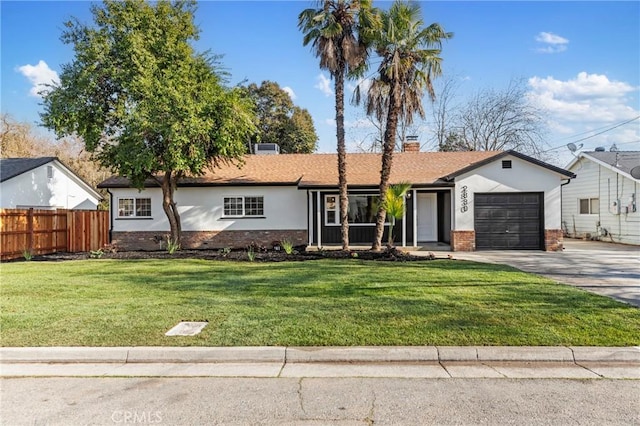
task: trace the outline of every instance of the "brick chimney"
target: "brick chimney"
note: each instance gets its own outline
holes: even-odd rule
[[[418,137],[416,136],[407,136],[405,141],[403,142],[402,151],[405,152],[419,152],[420,150],[420,142],[417,141]]]

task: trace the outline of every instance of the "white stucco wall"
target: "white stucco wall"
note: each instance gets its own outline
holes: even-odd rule
[[[72,174],[57,162],[53,161],[10,179],[1,183],[0,200],[0,208],[53,208],[76,209],[96,209],[100,200],[93,194],[87,191],[82,183]],[[53,177],[48,179],[47,166],[53,166]]]
[[[183,231],[212,231],[231,230],[235,231],[256,230],[307,230],[306,193],[293,186],[271,187],[262,186],[244,187],[214,187],[180,188],[175,192],[175,199],[179,209]],[[113,195],[112,202],[113,231],[169,231],[169,224],[162,206],[162,192],[160,188],[148,188],[141,192],[135,189],[114,189],[110,190]],[[264,218],[222,218],[224,197],[235,196],[264,196]],[[151,219],[141,218],[118,218],[118,198],[151,198]]]
[[[569,169],[576,174],[577,178],[563,188],[563,206],[562,215],[563,227],[570,235],[581,238],[589,234],[593,237],[598,237],[604,241],[610,241],[640,245],[640,204],[639,199],[640,183],[588,159],[581,158]],[[579,205],[579,199],[599,198],[599,210],[592,214],[580,214]],[[612,205],[620,199],[621,210],[619,215],[617,208]],[[633,202],[635,198],[636,212],[633,211]]]
[[[566,177],[545,168],[536,165],[513,156],[507,156],[476,169],[455,179],[455,187],[453,197],[454,219],[453,230],[474,230],[474,193],[489,193],[494,192],[498,193],[519,192],[544,192],[544,229],[560,229],[561,219],[560,185]],[[462,212],[462,191],[466,186],[467,196],[467,212]],[[512,169],[502,169],[502,160],[512,160]]]

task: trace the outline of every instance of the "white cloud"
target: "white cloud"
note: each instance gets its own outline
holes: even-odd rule
[[[555,34],[548,32],[540,32],[535,38],[536,41],[545,45],[544,47],[540,47],[536,49],[537,52],[542,53],[557,53],[561,52],[566,51],[569,40],[565,38]]]
[[[18,67],[17,70],[19,72],[29,79],[30,82],[33,86],[30,90],[30,95],[36,97],[41,97],[40,92],[47,90],[46,84],[59,84],[59,78],[57,72],[49,68],[49,67],[45,61],[40,60],[37,65],[32,65],[28,64]]]
[[[640,115],[640,111],[634,103],[634,94],[638,93],[639,88],[624,82],[611,80],[605,75],[580,72],[576,77],[566,80],[558,80],[551,76],[545,78],[533,77],[528,80],[530,91],[528,95],[530,100],[541,106],[547,111],[549,119],[549,130],[562,140],[569,142],[588,136],[590,132],[632,119]],[[613,129],[586,141],[592,147],[603,145],[610,146],[613,142],[622,143],[640,139],[640,128],[631,124]],[[553,140],[549,140],[552,145],[557,144]],[[574,138],[565,137],[580,134]]]
[[[626,82],[610,81],[606,75],[592,74],[581,72],[576,78],[563,81],[549,76],[545,78],[533,77],[529,79],[528,83],[532,90],[530,94],[531,98],[554,114],[559,114],[564,120],[586,120],[599,122],[613,120],[622,120],[638,115],[638,111],[628,105],[628,95],[639,90]]]
[[[314,88],[316,88],[320,90],[324,95],[328,97],[333,96],[333,91],[331,85],[331,80],[321,73],[317,77],[317,82],[315,86],[314,84]]]
[[[540,32],[536,37],[536,41],[548,44],[568,44],[569,40],[567,39],[552,33],[546,32]]]
[[[297,97],[297,96],[293,90],[293,89],[287,86],[286,86],[281,89],[284,91],[290,96],[291,100],[295,100]]]

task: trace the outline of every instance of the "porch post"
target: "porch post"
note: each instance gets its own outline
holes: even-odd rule
[[[417,227],[418,229],[417,214],[417,206],[418,202],[417,197],[417,192],[414,188],[412,191],[413,203],[413,240],[414,246],[418,247]]]
[[[307,219],[308,221],[308,225],[307,229],[308,233],[308,246],[312,246],[313,226],[313,205],[312,192],[308,190],[307,189],[308,211]]]
[[[406,203],[407,197],[405,196],[407,195],[403,196],[403,202],[405,206],[404,211],[403,209],[402,226],[402,247],[406,247]]]
[[[317,246],[319,249],[322,245],[321,244],[321,231],[322,227],[321,214],[321,200],[320,191],[316,191],[317,207],[317,213],[316,211],[317,217]]]

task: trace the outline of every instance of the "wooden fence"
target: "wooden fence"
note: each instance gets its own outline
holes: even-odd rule
[[[94,210],[61,210],[13,209],[0,209],[0,259],[5,260],[23,257],[26,251],[33,255],[60,252],[84,252],[92,250],[97,250],[109,243],[109,212]]]

